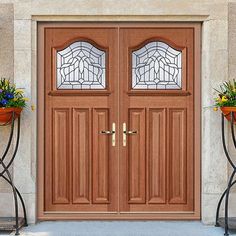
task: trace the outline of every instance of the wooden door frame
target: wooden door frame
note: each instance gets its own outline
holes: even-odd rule
[[[201,23],[171,23],[149,22],[134,22],[130,23],[122,22],[99,22],[101,23],[83,22],[64,23],[56,22],[38,22],[38,28],[37,35],[38,39],[37,58],[37,102],[38,107],[37,122],[37,204],[37,219],[40,220],[106,220],[156,220],[199,220],[201,217],[201,144],[200,140],[201,134],[201,67],[200,63],[201,55]],[[153,214],[145,212],[132,214],[123,214],[86,212],[82,213],[72,212],[48,212],[44,211],[44,132],[44,55],[44,30],[48,27],[67,27],[71,28],[76,27],[97,27],[95,28],[103,27],[119,27],[120,25],[128,27],[165,27],[173,28],[178,27],[189,28],[189,27],[194,29],[194,104],[194,135],[195,133],[194,142],[194,207],[194,211],[188,212],[161,212]]]

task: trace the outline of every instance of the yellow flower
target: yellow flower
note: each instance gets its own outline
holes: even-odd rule
[[[17,98],[13,98],[13,101],[17,101]]]
[[[213,109],[214,111],[218,111],[218,107],[214,107]]]
[[[16,89],[16,93],[23,93],[23,90],[19,89]]]
[[[35,105],[31,105],[31,110],[34,111],[35,111],[36,107],[35,109]]]
[[[222,102],[224,102],[228,101],[227,97],[226,96],[222,96]]]
[[[25,97],[25,98],[22,99],[25,101],[29,101],[29,99]]]

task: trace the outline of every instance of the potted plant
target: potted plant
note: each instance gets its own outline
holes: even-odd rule
[[[236,113],[235,115],[236,109],[236,81],[234,80],[232,81],[227,81],[220,85],[220,89],[214,89],[218,92],[218,96],[219,97],[215,98],[215,103],[214,110],[218,110],[218,106],[219,107],[226,118],[226,119],[230,121],[231,119],[231,112],[233,112],[235,122],[236,120]]]
[[[22,89],[17,89],[14,84],[11,84],[9,80],[1,77],[0,82],[0,123],[6,124],[10,122],[14,113],[15,114],[15,118],[19,117],[22,110],[26,105],[27,98],[25,97]]]

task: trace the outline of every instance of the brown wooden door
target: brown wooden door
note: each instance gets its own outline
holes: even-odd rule
[[[118,175],[117,171],[118,153],[117,145],[113,147],[109,134],[102,134],[101,131],[112,131],[112,123],[118,124],[117,103],[118,105],[118,92],[117,88],[118,78],[117,66],[118,62],[118,52],[117,48],[118,36],[116,28],[47,28],[45,33],[45,112],[45,211],[77,211],[81,212],[94,211],[100,211],[104,212],[117,211],[118,187],[116,183]]]
[[[39,63],[41,70],[39,70],[39,179],[44,181],[39,183],[39,219],[46,219],[187,219],[200,219],[200,153],[200,128],[199,83],[200,24],[158,24],[152,23],[134,24],[122,23],[84,24],[72,23],[56,24],[44,23],[39,28]]]
[[[124,212],[141,212],[194,211],[194,205],[194,151],[193,147],[194,143],[194,106],[193,73],[194,33],[192,29],[156,27],[148,28],[139,28],[125,27],[120,29],[120,76],[121,80],[120,101],[120,127],[124,122],[127,130],[135,133],[122,135],[128,140],[126,144],[121,145],[120,162],[120,210]]]

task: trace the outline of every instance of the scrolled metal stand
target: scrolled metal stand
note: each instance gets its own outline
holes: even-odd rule
[[[16,144],[12,156],[7,164],[3,163],[6,157],[9,152],[13,139],[14,130],[15,126],[15,116],[16,116],[15,112],[12,112],[12,117],[10,121],[4,124],[0,124],[0,126],[3,126],[10,125],[11,127],[10,133],[7,145],[5,150],[1,158],[0,159],[0,165],[3,169],[0,173],[0,178],[2,178],[11,186],[13,194],[14,199],[15,211],[15,226],[13,223],[12,228],[8,225],[4,227],[4,222],[2,229],[12,230],[16,229],[15,235],[19,235],[19,229],[23,226],[27,226],[27,219],[26,210],[23,198],[18,190],[15,186],[11,175],[9,171],[9,168],[12,164],[14,160],[19,146],[20,134],[20,115],[17,119],[18,123],[17,128],[17,133]],[[20,221],[19,215],[19,211],[18,206],[19,208],[18,201],[18,197],[17,199],[18,196],[22,205],[24,217],[22,221]]]
[[[228,217],[229,199],[230,191],[236,182],[236,180],[234,180],[234,177],[236,173],[236,167],[231,158],[228,151],[226,146],[225,135],[225,126],[224,128],[225,117],[223,113],[222,114],[222,138],[223,148],[227,159],[233,169],[233,170],[230,176],[228,184],[226,189],[223,193],[220,199],[217,207],[216,216],[216,227],[220,226],[224,227],[225,231],[224,235],[227,236],[229,235],[229,229],[236,229],[236,217]],[[230,112],[231,122],[230,120],[231,126],[231,134],[234,146],[236,149],[236,141],[234,128],[235,118],[234,112]],[[219,214],[221,205],[224,198],[225,198],[225,212],[224,217],[220,218],[219,219]]]

